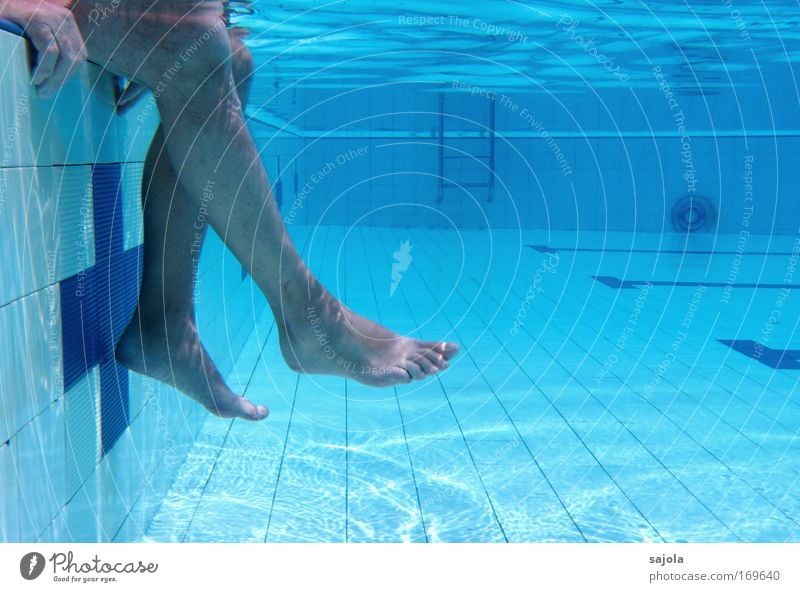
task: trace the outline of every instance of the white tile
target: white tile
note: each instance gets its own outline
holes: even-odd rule
[[[0,216],[0,248],[5,255],[0,268],[5,279],[0,285],[0,305],[78,273],[94,264],[94,243],[91,174],[90,166],[69,167],[0,168],[0,195],[4,199],[3,212]]]
[[[20,537],[25,540],[35,540],[38,536],[56,516],[66,501],[65,488],[65,471],[64,460],[65,438],[63,400],[60,399],[52,404],[16,434],[11,442],[14,461],[18,469],[19,481],[19,495]]]
[[[96,469],[72,497],[62,512],[64,519],[67,540],[78,542],[110,542],[124,521],[129,509],[123,489],[127,485],[115,476],[107,454],[98,464]]]
[[[82,69],[81,73],[84,81],[84,97],[81,103],[84,118],[91,122],[91,126],[82,137],[77,134],[73,141],[87,143],[91,151],[92,162],[107,163],[123,162],[125,153],[124,136],[120,124],[120,120],[115,111],[115,77],[94,64],[87,64]]]
[[[26,43],[21,37],[0,30],[0,52],[5,57],[4,66],[0,74],[0,93],[4,99],[0,103],[0,127],[4,135],[0,154],[0,167],[21,166],[33,166],[36,162],[36,146],[32,139],[35,136],[30,114],[33,99],[28,62]]]
[[[50,543],[65,542],[72,542],[72,540],[69,536],[65,518],[60,512],[38,537],[38,542]]]
[[[124,147],[125,152],[121,160],[125,162],[144,162],[154,135],[160,123],[158,111],[151,93],[146,92],[136,105],[132,106],[123,116],[117,116],[117,125],[119,126],[122,140],[120,145]]]
[[[30,82],[31,77],[27,47],[23,38],[0,31],[0,46],[8,61],[0,75],[0,86],[4,100],[0,112],[1,129],[18,131],[14,136],[11,150],[2,158],[3,166],[27,166],[91,162],[91,145],[80,140],[90,132],[89,120],[76,105],[83,105],[88,94],[85,78],[86,65],[82,68],[78,75],[61,89],[55,99],[39,100]],[[80,139],[74,142],[76,136]]]
[[[159,121],[157,110],[154,105],[151,94],[147,93],[121,116],[117,113],[114,103],[115,76],[93,64],[87,64],[84,69],[84,87],[90,90],[84,107],[87,117],[91,122],[89,136],[93,150],[93,161],[106,163],[127,162],[143,162]]]
[[[112,540],[124,523],[144,491],[151,487],[152,477],[145,474],[143,460],[137,449],[130,429],[125,431],[112,449],[106,455],[98,466],[98,497],[102,530],[105,540]],[[161,494],[166,491],[167,483],[161,483]]]
[[[72,496],[95,469],[100,459],[102,447],[101,442],[99,406],[99,371],[96,365],[71,388],[65,393],[66,449],[66,479],[67,495]]]
[[[149,394],[140,413],[134,418],[128,431],[131,436],[131,462],[135,463],[135,472],[144,474],[142,478],[151,481],[150,488],[165,480],[169,482],[179,468],[208,414],[206,410],[190,399],[169,386],[146,378],[142,381]]]
[[[25,39],[0,30],[0,52],[8,58],[0,74],[0,90],[4,99],[0,109],[0,130],[11,130],[2,143],[8,147],[0,151],[0,167],[41,166],[106,162],[143,161],[159,119],[158,114],[149,95],[123,116],[116,115],[114,106],[113,75],[90,63],[83,64],[73,79],[62,87],[54,99],[38,100],[30,83],[31,75]]]
[[[91,168],[87,166],[71,166],[67,167],[53,167],[53,191],[57,201],[57,217],[54,248],[59,255],[55,276],[60,280],[86,270],[95,264],[93,194]]]
[[[140,462],[144,468],[145,475],[149,476],[155,469],[159,461],[159,448],[158,411],[157,407],[153,402],[154,397],[159,396],[157,383],[150,379],[144,379],[140,382],[149,389],[145,399],[138,414],[134,416],[129,429],[133,439],[133,444]],[[137,375],[131,374],[133,384]]]
[[[129,372],[129,411],[132,425],[137,421],[140,414],[143,410],[148,402],[155,394],[158,381],[134,372]]]
[[[18,480],[10,444],[2,444],[0,448],[0,542],[14,542],[19,540]]]
[[[124,250],[127,250],[142,244],[143,240],[143,226],[141,200],[142,179],[144,164],[140,162],[126,162],[122,168],[123,221]]]
[[[52,287],[34,293],[0,309],[0,374],[4,378],[0,383],[0,443],[7,440],[42,411],[63,392],[63,377],[61,339],[60,299],[58,288]]]
[[[107,536],[102,523],[103,508],[108,504],[103,502],[100,495],[99,478],[98,473],[94,472],[84,483],[70,500],[62,511],[65,525],[65,533],[64,540],[78,542],[101,542],[110,540],[113,533]]]
[[[146,532],[146,527],[147,523],[139,517],[148,514],[152,517],[152,511],[144,512],[141,510],[146,506],[138,502],[125,519],[119,530],[114,535],[112,542],[126,543],[131,542],[141,542]]]

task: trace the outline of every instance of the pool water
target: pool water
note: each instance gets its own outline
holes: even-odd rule
[[[691,542],[800,540],[800,348],[798,341],[797,277],[800,179],[789,164],[799,154],[796,68],[800,47],[792,3],[670,2],[614,2],[354,2],[240,3],[234,22],[249,28],[257,75],[247,115],[293,236],[314,271],[349,307],[408,336],[457,341],[463,349],[448,371],[421,382],[376,391],[350,380],[293,374],[280,359],[274,320],[265,310],[228,379],[246,396],[270,406],[271,416],[261,424],[207,419],[153,519],[134,528],[148,541],[326,541]]]
[[[345,379],[295,375],[280,360],[274,321],[266,310],[229,378],[247,396],[271,407],[271,415],[263,424],[208,418],[153,520],[143,527],[146,541],[629,541],[800,541],[800,373],[800,350],[784,350],[796,334],[798,318],[783,283],[795,270],[800,242],[792,237],[752,237],[743,250],[734,236],[404,228],[353,226],[293,227],[292,232],[316,272],[349,306],[405,334],[426,339],[446,338],[460,342],[463,351],[449,370],[425,381],[378,391]],[[394,253],[408,240],[412,260],[392,294]],[[767,326],[754,310],[777,310]]]
[[[275,320],[251,278],[212,231],[196,264],[195,306],[201,338],[233,388],[272,411],[264,423],[218,419],[173,389],[125,370],[114,359],[114,344],[134,307],[142,246],[141,175],[158,114],[149,96],[122,117],[111,108],[118,80],[88,64],[53,103],[30,98],[28,51],[14,26],[0,35],[10,65],[2,79],[8,150],[0,164],[5,251],[14,254],[0,308],[5,393],[0,399],[0,539],[12,541],[643,542],[800,542],[800,272],[800,90],[797,2],[596,0],[457,2],[347,0],[279,2],[238,0],[232,18],[254,56],[255,70],[245,114],[290,236],[321,281],[353,310],[410,337],[458,342],[462,350],[447,371],[412,384],[377,390],[348,379],[295,374],[280,356]],[[23,198],[29,206],[3,209],[4,197]]]

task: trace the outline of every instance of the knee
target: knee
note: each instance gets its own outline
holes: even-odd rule
[[[164,60],[171,65],[166,69],[176,71],[176,77],[195,85],[208,84],[219,84],[220,77],[229,77],[231,73],[231,44],[220,11],[203,8],[180,15],[169,32],[160,42]]]
[[[238,30],[233,30],[230,35],[232,56],[232,73],[235,84],[242,103],[246,103],[249,95],[254,67],[254,60],[249,48],[242,42],[242,33]]]

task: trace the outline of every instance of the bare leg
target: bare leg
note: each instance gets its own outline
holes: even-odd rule
[[[298,255],[285,230],[256,149],[244,123],[240,102],[234,90],[229,59],[231,46],[220,20],[221,8],[218,2],[195,0],[127,0],[109,18],[97,25],[85,17],[95,3],[81,2],[72,9],[87,41],[91,59],[119,74],[136,79],[157,91],[157,102],[164,128],[167,153],[192,204],[206,204],[209,221],[265,293],[280,328],[282,354],[291,367],[299,371],[342,375],[371,385],[384,386],[420,378],[443,369],[458,349],[454,344],[413,340],[398,335],[348,310],[318,282]],[[175,60],[191,51],[176,71]]]
[[[178,181],[178,177],[165,152],[163,128],[159,128],[148,152],[144,174],[142,191],[145,232],[143,278],[136,313],[117,344],[117,359],[129,369],[171,384],[203,405],[213,413],[222,417],[242,417],[246,419],[263,419],[269,413],[266,407],[254,405],[230,390],[201,341],[197,329],[193,295],[196,263],[207,230],[199,211]],[[235,48],[233,70],[239,96],[245,101],[252,69],[252,58],[237,36],[231,38]]]

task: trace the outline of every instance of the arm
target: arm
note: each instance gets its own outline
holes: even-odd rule
[[[53,96],[87,58],[85,44],[72,14],[63,1],[47,0],[33,2],[29,0],[0,0],[0,17],[22,26],[39,55],[33,74],[32,82],[41,98],[48,98]]]

